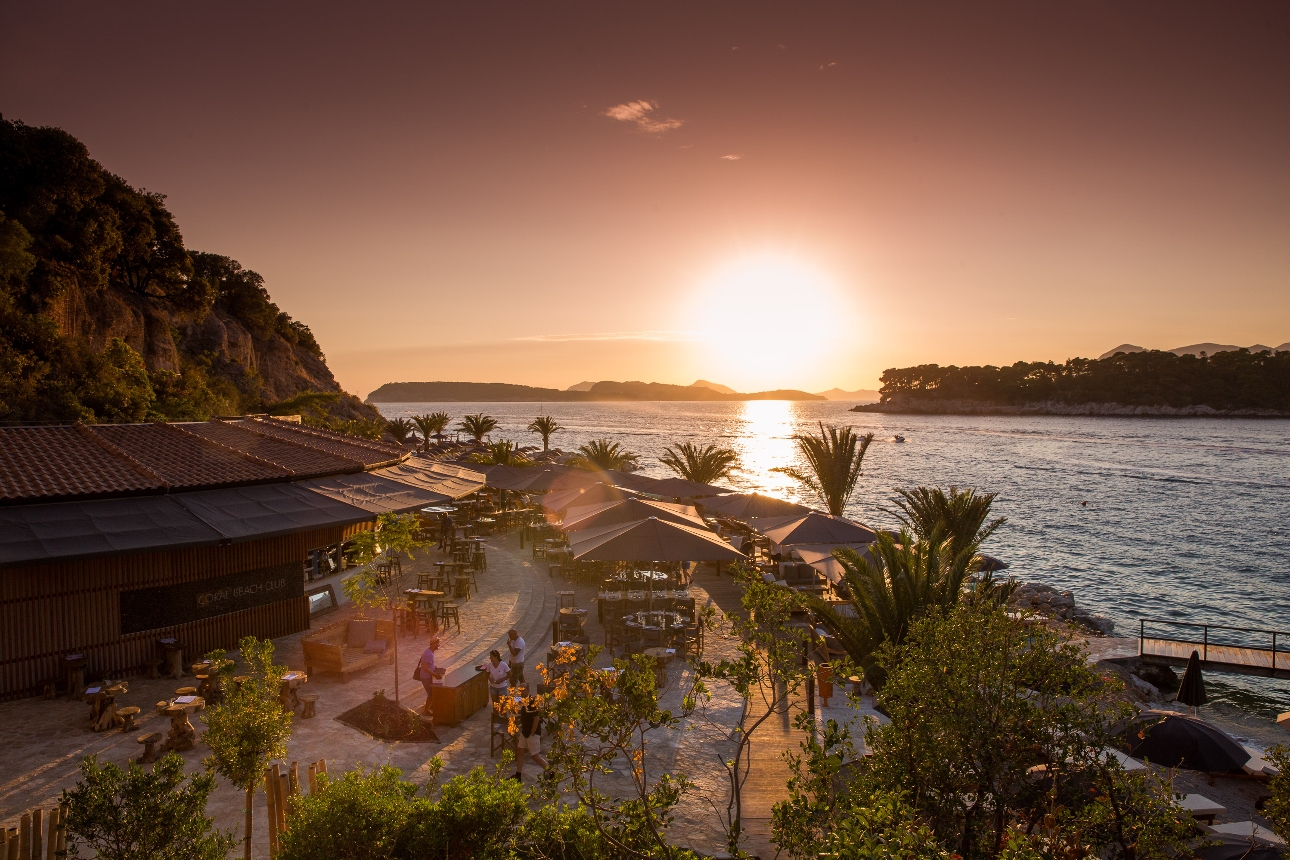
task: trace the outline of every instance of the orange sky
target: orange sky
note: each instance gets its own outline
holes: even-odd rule
[[[275,301],[313,328],[342,384],[359,394],[395,379],[503,381],[564,387],[584,379],[715,380],[741,389],[875,387],[882,368],[919,363],[993,363],[1095,355],[1124,341],[1164,348],[1200,341],[1282,344],[1290,331],[1290,5],[1146,3],[538,4],[258,4],[98,4],[49,2],[7,10],[0,34],[0,110],[7,118],[61,126],[84,140],[100,161],[135,185],[166,193],[190,247],[227,254],[263,274]]]

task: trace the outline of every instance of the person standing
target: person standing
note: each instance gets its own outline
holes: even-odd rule
[[[489,655],[489,661],[477,666],[476,670],[487,672],[489,679],[488,683],[490,703],[494,703],[505,695],[508,689],[508,680],[511,669],[507,662],[503,661],[498,650],[492,650]]]
[[[516,760],[517,770],[513,778],[521,781],[525,753],[544,769],[548,766],[547,760],[541,755],[540,716],[535,697],[529,696],[519,713],[519,730],[516,740]]]
[[[513,628],[508,631],[509,664],[511,669],[510,682],[517,685],[525,683],[524,669],[526,645],[524,639],[520,637],[517,630]]]
[[[422,683],[426,693],[426,700],[422,711],[428,715],[433,715],[431,696],[432,684],[443,677],[447,671],[436,666],[435,653],[440,644],[440,640],[437,634],[432,634],[431,638],[419,661],[414,677]]]

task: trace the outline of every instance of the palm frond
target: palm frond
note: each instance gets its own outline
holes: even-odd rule
[[[482,413],[465,415],[458,425],[459,430],[471,436],[478,442],[482,441],[483,437],[498,427],[498,421],[491,416]]]
[[[634,468],[639,460],[639,455],[622,447],[619,443],[604,439],[598,439],[590,441],[578,447],[578,453],[582,462],[594,469],[603,470],[621,470]]]
[[[841,516],[854,491],[862,472],[863,459],[874,438],[874,433],[859,435],[850,427],[827,426],[819,422],[820,435],[796,434],[793,438],[801,457],[806,461],[807,470],[799,470],[793,467],[780,467],[774,470],[789,475],[813,493],[832,515]]]
[[[706,484],[710,484],[717,480],[730,477],[731,472],[739,465],[739,454],[732,449],[709,445],[702,448],[686,441],[676,445],[675,449],[667,447],[660,461],[683,479]]]
[[[559,425],[553,417],[549,416],[538,416],[534,420],[527,428],[528,431],[539,434],[542,438],[544,452],[549,450],[549,440],[551,435],[566,428]]]

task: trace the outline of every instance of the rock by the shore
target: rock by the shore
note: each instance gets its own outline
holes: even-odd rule
[[[1111,635],[1114,631],[1114,623],[1105,616],[1094,614],[1083,608],[1077,606],[1073,593],[1069,591],[1061,591],[1047,584],[1028,582],[1018,586],[1009,599],[1009,604],[1017,608],[1031,611],[1043,616],[1056,620],[1074,623],[1100,635]]]

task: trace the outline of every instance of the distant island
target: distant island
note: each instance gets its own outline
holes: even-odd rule
[[[1255,352],[1242,348],[1199,355],[1160,350],[1120,351],[1100,359],[1073,358],[1062,364],[1051,362],[1021,362],[1005,367],[986,366],[942,367],[934,364],[886,370],[882,376],[881,400],[877,404],[856,406],[851,411],[879,413],[1224,416],[1290,417],[1290,343],[1278,348]]]
[[[826,397],[797,390],[778,390],[749,393],[717,391],[706,384],[686,386],[659,383],[602,381],[589,384],[581,383],[568,390],[499,383],[451,382],[406,382],[386,383],[368,395],[367,403],[468,402],[585,402],[608,401],[664,401],[709,402],[765,400],[821,401]]]

